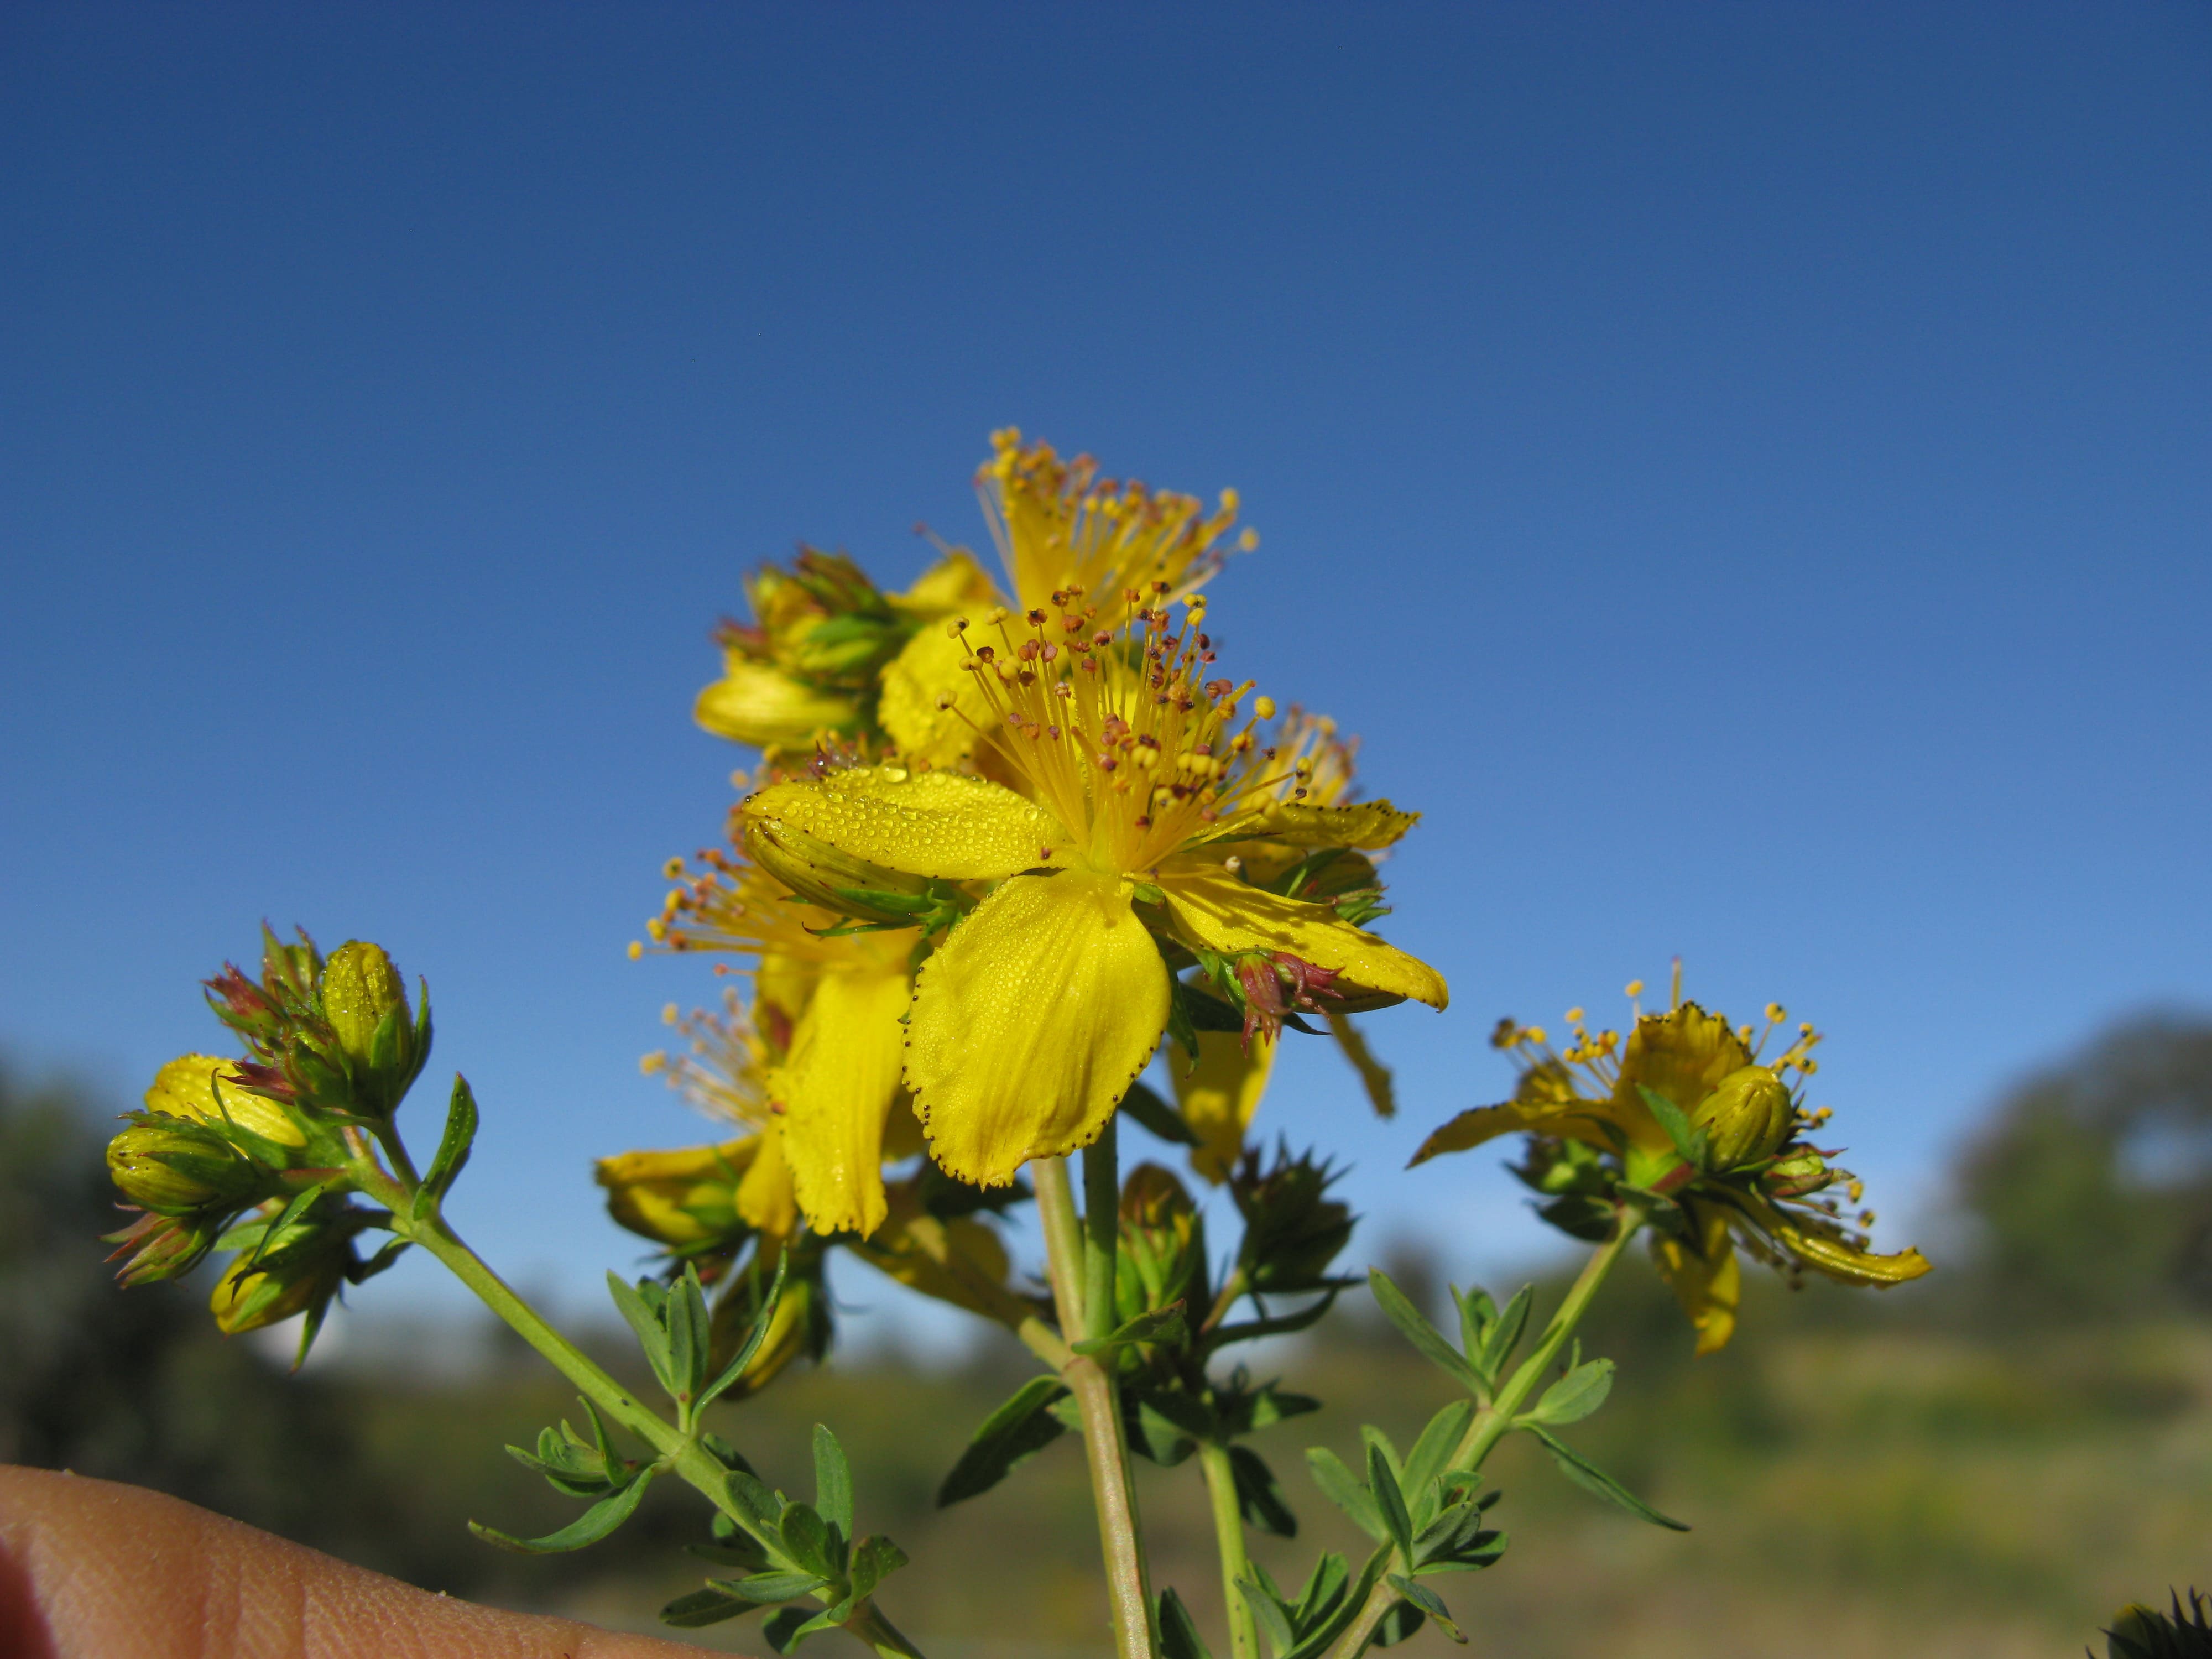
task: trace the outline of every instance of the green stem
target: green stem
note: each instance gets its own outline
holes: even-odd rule
[[[1584,1314],[1607,1275],[1649,1216],[1641,1206],[1623,1203],[1619,1211],[1613,1236],[1592,1253],[1530,1354],[1474,1419],[1448,1466],[1454,1470],[1478,1471],[1500,1439],[1513,1429],[1516,1414],[1543,1377]],[[1386,1583],[1379,1583],[1355,1619],[1329,1651],[1327,1659],[1355,1659],[1364,1651],[1377,1625],[1399,1597]]]
[[[367,1160],[355,1170],[357,1185],[394,1212],[394,1233],[419,1245],[441,1262],[596,1406],[657,1452],[660,1465],[693,1486],[740,1527],[758,1536],[751,1522],[729,1494],[726,1468],[691,1433],[684,1433],[630,1394],[547,1322],[471,1249],[435,1211],[419,1222],[410,1222],[411,1191]],[[885,1659],[922,1659],[920,1650],[896,1631],[866,1598],[842,1626]],[[781,1539],[759,1540],[781,1558]],[[412,1171],[403,1152],[393,1160]]]
[[[1116,1120],[1110,1117],[1097,1139],[1082,1152],[1085,1193],[1084,1231],[1084,1336],[1094,1340],[1109,1335],[1116,1326],[1115,1285],[1119,1237],[1119,1187]]]
[[[1225,1613],[1231,1637],[1232,1659],[1260,1659],[1255,1613],[1238,1586],[1249,1570],[1245,1536],[1231,1462],[1227,1447],[1209,1442],[1200,1445],[1199,1455],[1209,1492],[1220,1563]]]
[[[1078,1402],[1097,1511],[1117,1659],[1153,1659],[1152,1610],[1117,1389],[1105,1367],[1095,1357],[1071,1355],[1060,1374]],[[1048,1255],[1048,1269],[1065,1332],[1090,1329],[1085,1296],[1085,1232],[1076,1216],[1072,1184],[1065,1158],[1039,1159],[1031,1164]],[[1105,1276],[1104,1316],[1111,1330],[1111,1267]],[[1087,1170],[1086,1187],[1100,1184]]]

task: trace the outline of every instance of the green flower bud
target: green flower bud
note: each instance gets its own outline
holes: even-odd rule
[[[209,1304],[218,1327],[226,1335],[234,1335],[275,1323],[325,1304],[337,1291],[351,1255],[343,1242],[334,1237],[324,1248],[271,1252],[255,1265],[252,1250],[241,1251],[217,1282]]]
[[[799,1356],[817,1361],[828,1350],[834,1334],[829,1297],[823,1279],[826,1247],[819,1238],[809,1237],[787,1247],[792,1252],[791,1267],[781,1297],[770,1315],[769,1330],[737,1382],[721,1398],[739,1399],[761,1391]],[[712,1314],[710,1370],[717,1375],[748,1337],[761,1301],[774,1278],[777,1254],[773,1250],[757,1251],[719,1298]]]
[[[1115,1279],[1116,1323],[1182,1300],[1192,1322],[1203,1318],[1208,1297],[1204,1223],[1176,1175],[1160,1165],[1147,1163],[1133,1169],[1124,1186],[1120,1204],[1120,1261]]]
[[[177,1218],[149,1211],[125,1229],[102,1237],[118,1247],[110,1257],[128,1256],[118,1274],[124,1288],[173,1279],[190,1271],[203,1259],[222,1231],[221,1214],[200,1213]]]
[[[1709,1165],[1717,1171],[1764,1160],[1777,1152],[1788,1139],[1796,1124],[1796,1110],[1789,1091],[1772,1071],[1764,1066],[1747,1065],[1727,1074],[1688,1115],[1692,1127],[1704,1127],[1709,1134]]]
[[[744,850],[757,864],[804,900],[832,912],[865,922],[897,927],[919,925],[942,906],[930,897],[928,880],[851,857],[779,817],[747,818],[744,832]]]
[[[1305,1154],[1295,1159],[1281,1155],[1273,1167],[1262,1174],[1254,1156],[1232,1176],[1230,1191],[1247,1225],[1240,1261],[1254,1289],[1286,1293],[1324,1287],[1328,1267],[1350,1240],[1354,1223],[1349,1206],[1326,1196],[1338,1173]]]
[[[204,1210],[229,1212],[268,1194],[271,1176],[235,1150],[219,1132],[198,1124],[152,1116],[114,1136],[107,1147],[107,1165],[113,1182],[129,1201],[147,1211],[181,1217]]]

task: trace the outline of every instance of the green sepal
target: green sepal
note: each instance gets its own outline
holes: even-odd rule
[[[1477,1396],[1486,1395],[1489,1385],[1486,1375],[1449,1344],[1447,1340],[1380,1268],[1370,1269],[1370,1281],[1377,1305],[1419,1352]]]
[[[250,1267],[258,1267],[273,1245],[289,1229],[304,1217],[315,1201],[340,1184],[336,1177],[307,1188],[293,1196],[255,1244],[248,1263]]]
[[[940,1509],[991,1489],[1024,1461],[1066,1431],[1065,1425],[1048,1408],[1056,1401],[1067,1397],[1070,1392],[1053,1376],[1033,1376],[985,1420],[940,1485],[934,1501]]]
[[[522,1540],[471,1521],[470,1531],[485,1541],[514,1553],[532,1554],[562,1553],[580,1549],[602,1540],[617,1528],[636,1509],[652,1477],[642,1470],[635,1478],[594,1504],[568,1526],[538,1540]]]
[[[1689,1532],[1690,1526],[1668,1516],[1649,1505],[1541,1426],[1532,1425],[1529,1430],[1553,1454],[1568,1479],[1650,1523],[1676,1531]]]
[[[1638,1085],[1638,1093],[1682,1159],[1694,1168],[1704,1169],[1708,1159],[1710,1135],[1705,1127],[1692,1127],[1686,1115],[1668,1097],[1645,1085]]]

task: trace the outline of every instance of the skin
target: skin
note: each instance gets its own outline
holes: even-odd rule
[[[10,1659],[672,1659],[699,1650],[643,1637],[615,1635],[568,1620],[509,1613],[431,1595],[176,1500],[130,1486],[34,1469],[0,1468],[0,1653]]]

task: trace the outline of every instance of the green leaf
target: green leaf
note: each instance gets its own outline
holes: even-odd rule
[[[1555,1425],[1577,1421],[1596,1411],[1608,1396],[1614,1372],[1613,1361],[1598,1358],[1578,1365],[1549,1386],[1534,1407],[1522,1416],[1522,1422]]]
[[[1377,1305],[1421,1354],[1450,1375],[1464,1387],[1479,1395],[1486,1390],[1486,1378],[1447,1340],[1380,1268],[1370,1269],[1370,1281]]]
[[[634,1286],[610,1270],[607,1276],[611,1297],[635,1335],[657,1379],[672,1396],[678,1393],[671,1364],[668,1337],[659,1316],[646,1299],[646,1292],[658,1290],[647,1282]]]
[[[531,1540],[522,1540],[471,1521],[470,1531],[485,1541],[512,1552],[528,1554],[562,1553],[582,1548],[611,1534],[635,1511],[652,1479],[649,1474],[641,1471],[627,1484],[596,1503],[573,1523],[542,1538]]]
[[[1379,1543],[1389,1543],[1390,1535],[1373,1497],[1335,1453],[1325,1448],[1310,1448],[1307,1454],[1310,1473],[1320,1490],[1363,1531]]]
[[[1158,1599],[1158,1621],[1159,1627],[1161,1659],[1212,1659],[1193,1619],[1176,1591],[1171,1587],[1163,1591]]]
[[[323,1194],[337,1184],[337,1176],[301,1190],[289,1200],[254,1249],[248,1265],[258,1265],[286,1233]]]
[[[762,1638],[777,1654],[788,1654],[795,1647],[811,1620],[810,1613],[802,1609],[786,1607],[764,1620],[761,1627]]]
[[[1296,1537],[1298,1522],[1286,1504],[1275,1476],[1263,1460],[1249,1448],[1239,1445],[1230,1447],[1228,1453],[1239,1510],[1246,1522],[1257,1529],[1282,1538]]]
[[[1258,1623],[1265,1630],[1276,1653],[1283,1654],[1295,1644],[1297,1638],[1282,1602],[1252,1577],[1238,1580],[1237,1588],[1253,1611]],[[1254,1564],[1255,1576],[1262,1571]]]
[[[349,1270],[347,1274],[349,1281],[357,1285],[388,1269],[414,1241],[394,1238],[388,1241],[356,1269]]]
[[[462,1075],[456,1073],[441,1139],[410,1206],[413,1219],[421,1220],[442,1201],[469,1159],[479,1123],[479,1112],[469,1085]]]
[[[854,1489],[849,1463],[838,1439],[826,1425],[817,1423],[813,1429],[813,1455],[816,1480],[816,1508],[840,1541],[851,1540],[854,1521]]]
[[[1268,1383],[1248,1396],[1248,1406],[1239,1417],[1240,1431],[1250,1432],[1288,1419],[1320,1410],[1322,1402],[1312,1397],[1280,1389]]]
[[[1480,1352],[1474,1358],[1477,1365],[1486,1376],[1500,1377],[1525,1329],[1533,1304],[1534,1285],[1524,1285],[1514,1296],[1487,1331]]]
[[[803,1571],[776,1570],[753,1574],[727,1584],[731,1592],[761,1604],[781,1602],[811,1593],[829,1582],[821,1575]]]
[[[1165,1468],[1182,1464],[1204,1442],[1225,1438],[1224,1426],[1203,1401],[1177,1389],[1124,1389],[1121,1392],[1125,1430],[1132,1449]]]
[[[1691,1529],[1687,1524],[1670,1518],[1646,1504],[1541,1426],[1532,1426],[1529,1431],[1550,1449],[1570,1480],[1647,1522],[1670,1529],[1686,1532]]]
[[[1194,1146],[1200,1144],[1200,1137],[1193,1131],[1180,1112],[1146,1085],[1140,1081],[1132,1084],[1121,1103],[1121,1109],[1153,1135],[1172,1144]]]
[[[733,1502],[756,1529],[780,1537],[780,1522],[783,1507],[774,1492],[748,1470],[733,1470],[726,1477],[726,1486]]]
[[[722,1372],[698,1393],[695,1410],[702,1409],[738,1381],[758,1349],[769,1329],[771,1316],[783,1291],[790,1265],[790,1251],[785,1250],[779,1258],[777,1268],[745,1340]]]
[[[1393,1574],[1387,1579],[1391,1587],[1433,1621],[1455,1643],[1465,1645],[1468,1639],[1451,1620],[1447,1607],[1434,1592],[1401,1575]]]
[[[1462,1295],[1454,1286],[1451,1295],[1459,1312],[1464,1351],[1470,1354],[1480,1353],[1484,1335],[1497,1316],[1497,1307],[1488,1293],[1478,1286]]]
[[[856,1599],[871,1595],[876,1587],[893,1572],[908,1565],[908,1558],[895,1542],[882,1535],[872,1535],[860,1541],[854,1549],[849,1577],[852,1596]]]
[[[1317,1620],[1325,1617],[1338,1606],[1349,1577],[1349,1569],[1343,1555],[1329,1550],[1322,1553],[1301,1591],[1292,1620],[1302,1632],[1309,1632]]]
[[[1475,1407],[1472,1401],[1463,1399],[1449,1402],[1434,1415],[1407,1456],[1403,1470],[1403,1486],[1413,1494],[1415,1509],[1434,1508],[1432,1489],[1473,1421]]]
[[[1073,1352],[1088,1357],[1110,1349],[1142,1343],[1180,1344],[1188,1332],[1183,1303],[1180,1299],[1164,1307],[1137,1315],[1105,1336],[1071,1344]]]
[[[684,1274],[670,1287],[662,1308],[662,1322],[667,1340],[669,1376],[663,1380],[672,1400],[695,1403],[698,1389],[703,1385],[708,1358],[708,1317],[695,1264],[687,1263]]]
[[[1195,1031],[1242,1032],[1243,1018],[1239,1011],[1224,1000],[1179,978],[1172,981],[1175,1007]]]
[[[1392,1603],[1376,1626],[1370,1644],[1376,1649],[1386,1649],[1400,1645],[1419,1632],[1426,1622],[1426,1615],[1419,1607],[1402,1600]]]
[[[1042,1376],[1030,1380],[984,1421],[938,1490],[936,1503],[940,1509],[990,1489],[1022,1462],[1066,1432],[1066,1425],[1048,1409],[1054,1402],[1067,1397],[1069,1391],[1054,1376]]]
[[[678,1628],[702,1628],[755,1610],[760,1604],[711,1587],[674,1599],[660,1610],[660,1621]]]
[[[1413,1525],[1397,1478],[1382,1445],[1370,1443],[1367,1450],[1368,1486],[1388,1536],[1409,1565],[1413,1556]]]
[[[829,1528],[820,1514],[809,1505],[794,1503],[787,1505],[781,1519],[780,1532],[787,1553],[801,1566],[825,1578],[834,1576],[839,1569],[830,1550]]]
[[[1370,1554],[1358,1576],[1341,1589],[1341,1598],[1334,1602],[1333,1608],[1319,1624],[1302,1627],[1296,1646],[1279,1655],[1279,1659],[1320,1659],[1350,1623],[1372,1592],[1392,1556],[1387,1542]]]

